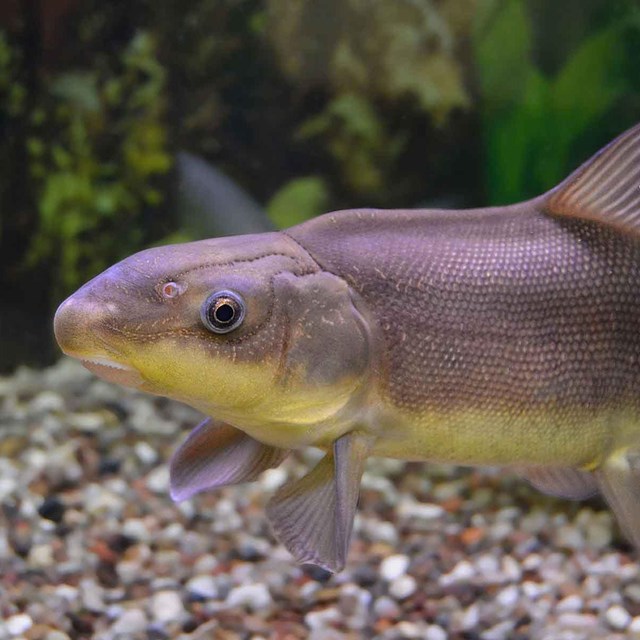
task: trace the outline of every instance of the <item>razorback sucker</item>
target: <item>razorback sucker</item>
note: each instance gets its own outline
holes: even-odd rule
[[[517,205],[467,210],[349,210],[330,213],[284,231],[216,239],[150,249],[133,255],[100,274],[60,305],[54,321],[59,346],[103,378],[180,400],[211,416],[192,432],[171,461],[171,493],[177,501],[217,486],[253,480],[263,471],[280,463],[291,449],[314,445],[327,451],[313,471],[279,489],[266,508],[275,534],[297,559],[337,571],[344,567],[365,459],[371,455],[475,465],[502,465],[514,468],[541,491],[578,500],[601,490],[629,538],[640,547],[640,124],[619,137],[549,193]]]

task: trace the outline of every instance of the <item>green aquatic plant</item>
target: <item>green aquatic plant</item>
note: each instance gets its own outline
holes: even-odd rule
[[[620,71],[624,57],[623,39],[624,23],[617,21],[586,37],[553,75],[543,72],[533,59],[533,28],[523,0],[487,3],[484,22],[480,19],[476,36],[477,67],[481,93],[481,110],[485,148],[486,189],[491,204],[502,204],[540,193],[555,184],[567,170],[577,140],[588,134],[593,137],[597,127],[626,89],[628,81]]]
[[[396,175],[400,173],[410,189],[424,189],[419,170],[400,169],[414,127],[444,129],[455,113],[472,107],[463,49],[472,29],[474,0],[382,0],[373,3],[360,0],[329,0],[325,4],[309,0],[292,3],[287,0],[268,0],[262,31],[274,54],[275,61],[282,73],[296,88],[298,94],[313,95],[317,111],[302,121],[295,134],[295,138],[323,151],[334,165],[337,184],[352,197],[383,202],[405,194]]]
[[[34,130],[27,142],[32,176],[37,190],[37,228],[32,238],[26,262],[30,266],[53,259],[60,288],[71,289],[90,273],[95,273],[123,255],[138,248],[146,238],[141,218],[146,207],[155,207],[162,201],[162,193],[153,180],[169,171],[171,164],[164,121],[164,70],[156,58],[156,45],[150,33],[138,32],[124,50],[116,74],[99,68],[86,72],[67,72],[53,79],[48,87],[52,108],[46,115],[41,108],[33,114]]]
[[[272,197],[267,205],[267,212],[271,220],[277,228],[285,228],[302,222],[326,211],[330,201],[329,189],[325,180],[318,176],[308,176],[292,179],[279,189]]]

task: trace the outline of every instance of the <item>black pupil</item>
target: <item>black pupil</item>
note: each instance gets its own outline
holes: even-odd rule
[[[231,303],[226,302],[222,302],[217,305],[214,310],[214,317],[215,321],[221,324],[227,324],[234,320],[235,314],[235,310]]]

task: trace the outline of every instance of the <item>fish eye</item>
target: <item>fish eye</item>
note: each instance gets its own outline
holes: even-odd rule
[[[215,333],[222,334],[227,333],[235,329],[242,323],[245,313],[245,305],[241,297],[235,293],[230,291],[225,290],[216,292],[209,296],[202,306],[201,311],[201,319],[206,328]]]

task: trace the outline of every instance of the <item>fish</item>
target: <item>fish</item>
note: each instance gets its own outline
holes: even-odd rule
[[[244,189],[218,168],[199,156],[184,150],[177,153],[175,161],[177,181],[176,203],[177,219],[182,230],[188,232],[195,238],[244,234],[270,231],[274,228],[265,209]]]
[[[639,124],[618,137],[549,192],[516,205],[470,209],[353,209],[328,213],[285,230],[210,239],[149,249],[128,257],[88,282],[58,307],[53,327],[61,350],[104,379],[184,402],[208,416],[179,446],[170,463],[170,495],[178,501],[221,486],[252,481],[296,450],[313,446],[325,452],[315,468],[281,486],[267,502],[266,515],[276,537],[298,561],[336,572],[345,567],[363,472],[369,456],[503,467],[520,475],[542,492],[578,501],[600,492],[610,505],[628,539],[640,546],[640,128]]]

